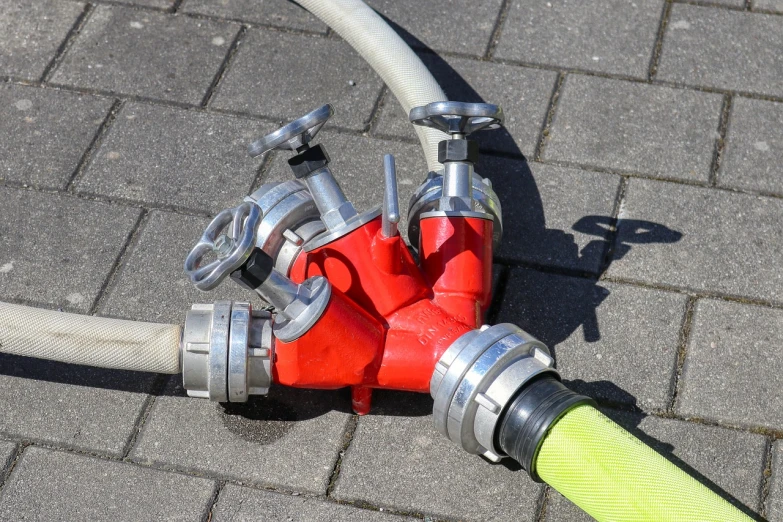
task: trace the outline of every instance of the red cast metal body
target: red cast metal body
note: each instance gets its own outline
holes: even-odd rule
[[[476,328],[482,324],[482,318],[491,301],[493,220],[473,217],[435,216],[422,218],[420,222],[421,229],[419,250],[422,268],[428,281],[433,289],[435,302],[450,313]]]
[[[378,217],[352,232],[310,252],[302,252],[294,263],[290,276],[295,282],[301,282],[310,277],[323,274],[333,286],[343,292],[357,304],[380,319],[409,304],[431,296],[431,290],[427,284],[420,269],[398,235],[385,240],[380,233],[382,218]]]
[[[322,247],[299,254],[289,275],[296,283],[320,274],[330,281],[333,291],[330,303],[318,322],[304,335],[290,343],[276,342],[273,370],[274,381],[290,386],[327,389],[351,386],[353,410],[362,415],[370,411],[372,387],[427,393],[435,365],[445,351],[457,338],[480,325],[483,314],[490,301],[492,258],[492,219],[436,216],[421,220],[421,249],[423,272],[398,234],[390,239],[382,235],[380,217]]]

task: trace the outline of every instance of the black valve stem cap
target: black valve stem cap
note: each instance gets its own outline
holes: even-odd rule
[[[295,177],[298,179],[304,178],[313,172],[328,165],[330,161],[330,159],[325,149],[319,144],[307,148],[287,161]]]
[[[268,278],[274,268],[274,259],[258,247],[255,247],[245,264],[231,273],[230,278],[245,288],[250,290],[254,290],[262,285]]]

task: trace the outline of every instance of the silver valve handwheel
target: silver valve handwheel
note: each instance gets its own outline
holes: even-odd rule
[[[184,265],[185,272],[191,281],[199,290],[208,291],[218,286],[223,279],[246,262],[255,246],[256,232],[261,216],[261,209],[248,201],[234,208],[223,210],[208,225],[195,247],[189,252]],[[218,258],[204,265],[205,256],[213,252]],[[222,232],[227,228],[227,233]]]
[[[430,103],[424,106],[415,107],[410,111],[409,118],[413,124],[435,128],[451,135],[458,134],[465,136],[473,132],[484,129],[495,129],[502,126],[504,119],[503,111],[499,106],[491,104],[443,101]]]
[[[248,148],[249,153],[253,158],[275,149],[282,149],[295,151],[310,142],[333,114],[333,109],[331,105],[327,104],[284,126],[270,134],[250,144]]]

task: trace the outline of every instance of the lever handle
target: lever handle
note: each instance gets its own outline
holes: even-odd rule
[[[384,237],[389,238],[396,236],[398,233],[398,224],[400,219],[400,215],[398,197],[395,159],[392,154],[386,154],[384,158],[384,202],[382,212],[382,233]]]
[[[334,113],[331,105],[327,104],[288,124],[260,139],[255,141],[249,145],[248,151],[251,156],[255,157],[276,149],[296,151],[311,142],[322,127]]]

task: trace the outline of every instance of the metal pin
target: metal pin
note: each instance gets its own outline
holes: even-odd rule
[[[396,236],[398,233],[398,224],[400,217],[397,189],[397,183],[395,161],[394,156],[387,153],[384,157],[384,198],[382,214],[382,233],[384,237],[389,238]]]

